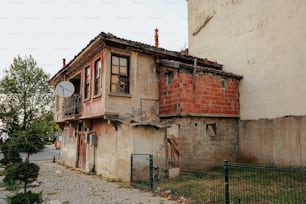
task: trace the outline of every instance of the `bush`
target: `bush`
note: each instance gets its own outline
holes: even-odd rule
[[[9,190],[14,190],[18,187],[20,183],[18,181],[22,182],[24,186],[24,193],[26,193],[26,189],[27,185],[28,184],[36,180],[39,174],[39,167],[37,164],[31,163],[27,160],[26,161],[19,163],[15,163],[10,166],[7,170],[5,174],[5,176],[3,180]],[[16,181],[17,182],[17,186],[16,183]]]
[[[18,193],[12,196],[7,197],[7,203],[10,204],[41,204],[43,201],[42,196],[42,192],[38,193],[34,193],[30,191],[26,192],[28,193]]]
[[[18,148],[16,145],[15,146],[11,140],[12,139],[7,139],[1,146],[1,150],[4,156],[3,158],[0,162],[5,165],[10,165],[12,163],[17,163],[22,161],[22,160],[19,153]]]

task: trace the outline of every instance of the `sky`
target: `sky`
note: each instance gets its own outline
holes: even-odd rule
[[[52,76],[62,67],[62,59],[65,58],[67,63],[78,53],[95,37],[101,32],[111,33],[119,37],[154,45],[154,30],[157,26],[159,30],[159,46],[166,49],[178,51],[188,47],[187,6],[187,0],[27,0],[0,0],[0,78],[4,77],[4,70],[9,68],[14,58],[19,55],[23,57],[31,54],[37,62],[39,66]]]

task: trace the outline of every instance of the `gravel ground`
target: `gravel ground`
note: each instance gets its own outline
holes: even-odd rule
[[[43,191],[43,197],[46,204],[145,204],[149,203],[154,204],[170,204],[177,203],[158,196],[155,196],[151,193],[132,188],[129,188],[129,185],[125,183],[120,183],[108,182],[97,176],[84,174],[75,170],[72,170],[58,164],[49,162],[37,162],[40,166],[40,175],[38,179],[39,186],[31,188],[31,190],[36,192]],[[0,189],[0,203],[6,203],[4,199],[9,193],[3,189]]]

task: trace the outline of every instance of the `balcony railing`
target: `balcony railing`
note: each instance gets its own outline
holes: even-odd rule
[[[81,103],[80,95],[76,94],[70,97],[66,98],[64,98],[63,105],[63,109],[62,107],[63,112],[63,116],[66,117],[75,117],[79,115],[80,113],[80,101]]]

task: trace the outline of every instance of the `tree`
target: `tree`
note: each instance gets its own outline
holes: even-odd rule
[[[13,60],[12,64],[8,70],[5,70],[5,76],[0,82],[0,94],[2,97],[0,108],[0,118],[9,128],[12,131],[11,127],[17,124],[21,126],[21,129],[25,130],[36,119],[47,113],[52,108],[53,94],[51,89],[48,83],[49,75],[44,72],[43,69],[38,67],[36,62],[31,55],[28,58],[27,55],[24,59],[19,56]]]
[[[13,204],[21,204],[42,203],[42,192],[38,193],[32,193],[31,191],[27,191],[27,185],[36,180],[39,174],[39,168],[38,164],[30,163],[28,159],[24,162],[12,164],[7,171],[3,180],[4,182],[7,186],[9,190],[14,190],[18,189],[19,185],[18,181],[23,183],[23,193],[17,193],[14,195],[7,198],[8,203]]]
[[[29,161],[29,156],[40,151],[44,148],[44,139],[48,134],[54,130],[53,115],[51,111],[53,98],[53,93],[48,84],[49,76],[42,69],[38,67],[36,62],[31,55],[28,57],[22,58],[19,56],[13,60],[13,62],[9,69],[5,71],[5,76],[0,82],[0,94],[1,98],[0,105],[0,119],[6,126],[11,137],[1,147],[4,157],[3,161],[9,165],[5,175],[4,181],[7,185],[9,190],[14,190],[19,187],[20,182],[23,183],[24,192],[15,194],[7,199],[9,203],[23,203],[41,203],[41,193],[37,194],[31,192],[27,192],[27,185],[31,182],[37,179],[39,171],[39,166]],[[27,153],[27,159],[22,162],[19,153],[22,152]]]

